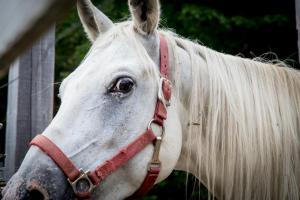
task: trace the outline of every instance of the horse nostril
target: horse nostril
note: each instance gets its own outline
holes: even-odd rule
[[[49,196],[47,191],[36,182],[34,181],[27,185],[26,190],[26,200],[49,200]]]
[[[43,194],[38,190],[34,189],[30,191],[28,191],[27,196],[27,198],[25,199],[30,200],[45,200],[45,198]]]

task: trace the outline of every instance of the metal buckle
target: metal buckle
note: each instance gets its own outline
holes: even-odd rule
[[[72,182],[69,178],[68,181],[71,185],[75,194],[78,194],[91,193],[95,187],[95,186],[90,179],[88,175],[89,173],[89,171],[84,172],[81,168],[80,171],[80,176],[74,181]]]
[[[162,132],[160,136],[157,136],[154,144],[154,150],[153,155],[151,161],[148,166],[148,170],[150,170],[152,168],[160,168],[161,166],[161,161],[159,159],[159,155],[162,141],[165,131],[165,127],[163,126],[161,126],[162,130]],[[152,129],[151,126],[154,123],[156,123],[154,119],[153,119],[149,122],[148,127],[148,129]]]
[[[170,81],[167,79],[163,77],[161,77],[160,80],[158,94],[158,99],[163,103],[165,107],[169,107],[171,105],[169,100],[166,100],[164,96],[163,89],[164,80],[165,81],[169,82],[169,83],[171,87]]]
[[[155,141],[154,148],[154,150],[152,158],[150,165],[158,167],[160,167],[161,163],[160,159],[159,161],[159,156],[162,140],[162,136],[158,136]]]
[[[148,171],[149,171],[155,168],[161,168],[161,162],[159,161],[157,162],[150,162],[148,166]]]

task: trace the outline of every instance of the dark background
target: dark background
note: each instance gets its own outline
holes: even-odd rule
[[[224,53],[228,53],[245,57],[252,58],[260,56],[270,59],[277,59],[285,61],[293,67],[298,68],[297,33],[295,19],[295,4],[294,0],[215,0],[164,0],[162,3],[162,15],[161,26],[165,28],[169,28],[181,35],[197,41],[202,44]],[[86,38],[74,8],[65,20],[57,23],[56,46],[56,64],[55,81],[59,82],[78,66],[91,45]],[[207,199],[207,193],[203,186],[199,191],[199,183],[190,175],[187,182],[186,173],[174,172],[167,180],[155,187],[148,196],[143,199],[149,200],[162,199],[160,200],[177,199],[199,199],[199,194],[202,193],[200,199]],[[98,6],[102,11],[115,21],[121,21],[129,18],[129,14],[126,0],[93,0],[94,4]],[[7,77],[0,81],[0,122],[5,125],[6,120],[5,116],[6,112],[7,96]],[[4,148],[5,128],[0,131],[0,153],[4,153]],[[59,105],[59,101],[55,99],[56,110]],[[56,93],[59,86],[55,86]]]

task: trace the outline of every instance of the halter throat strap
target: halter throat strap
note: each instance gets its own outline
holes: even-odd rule
[[[168,79],[169,69],[169,56],[167,42],[165,38],[160,34],[160,70],[161,78],[159,86],[158,96],[153,119],[150,122],[145,132],[128,145],[119,150],[119,152],[109,160],[98,166],[97,166],[95,170],[86,172],[76,167],[72,161],[67,157],[57,145],[44,135],[38,135],[32,140],[30,144],[36,146],[49,156],[68,178],[68,180],[72,187],[77,197],[81,199],[86,199],[90,198],[93,190],[97,186],[108,176],[130,160],[133,157],[150,144],[153,143],[154,147],[153,155],[149,165],[145,179],[139,189],[130,197],[127,199],[138,199],[142,197],[154,186],[161,169],[161,163],[159,159],[159,153],[164,131],[164,122],[167,117],[167,106],[169,106],[171,97],[171,85]],[[154,123],[161,127],[163,133],[159,136],[155,135],[151,127],[153,123]]]

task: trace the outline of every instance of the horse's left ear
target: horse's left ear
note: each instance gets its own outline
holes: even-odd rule
[[[142,31],[147,34],[150,34],[154,32],[157,28],[159,23],[160,17],[160,5],[159,0],[128,0],[128,2],[131,13],[134,23],[135,28]]]

